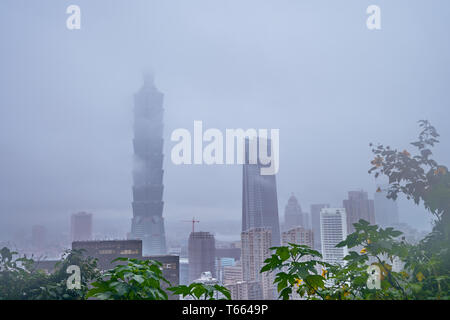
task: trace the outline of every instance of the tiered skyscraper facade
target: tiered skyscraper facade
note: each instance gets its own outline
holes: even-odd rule
[[[166,245],[163,212],[163,135],[163,94],[157,90],[154,84],[152,76],[148,75],[145,79],[143,86],[135,96],[134,119],[134,138],[133,142],[134,148],[133,190],[133,213],[131,237],[135,239],[141,239],[143,243],[143,255],[160,255],[166,253]]]

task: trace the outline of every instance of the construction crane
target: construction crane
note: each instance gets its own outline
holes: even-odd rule
[[[192,220],[181,220],[184,222],[188,222],[192,223],[192,233],[194,233],[194,229],[195,223],[199,223],[200,222],[199,220],[195,220],[195,217],[193,217]]]

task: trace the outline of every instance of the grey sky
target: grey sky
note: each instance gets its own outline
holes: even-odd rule
[[[68,224],[68,215],[74,211],[89,210],[98,218],[122,221],[128,230],[131,217],[132,121],[132,96],[142,85],[142,71],[151,68],[155,73],[157,86],[165,95],[165,218],[173,222],[196,216],[205,221],[241,219],[241,166],[174,166],[170,161],[170,132],[181,127],[192,130],[193,120],[202,120],[205,128],[280,128],[280,171],[277,175],[280,216],[291,192],[295,192],[307,212],[311,203],[324,202],[340,207],[349,190],[365,189],[372,197],[377,182],[367,174],[371,157],[369,142],[382,142],[405,149],[418,132],[417,119],[428,119],[438,128],[442,141],[434,153],[439,162],[450,164],[450,140],[448,83],[450,79],[450,5],[449,1],[278,0],[227,0],[57,1],[1,0],[0,9],[0,232],[10,231],[18,225],[56,220]],[[420,209],[401,202],[401,219],[418,228],[425,228],[429,217]],[[369,4],[379,4],[382,14],[382,31],[370,31],[365,27],[366,9]],[[65,10],[70,3],[80,5],[82,13],[82,30],[67,31]]]

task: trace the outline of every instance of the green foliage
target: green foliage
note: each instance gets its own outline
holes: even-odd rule
[[[87,298],[92,297],[103,300],[167,300],[168,296],[161,286],[162,283],[171,284],[163,277],[162,270],[162,265],[159,261],[122,258],[113,260],[125,262],[125,264],[121,264],[106,272],[102,275],[101,279],[92,283],[93,288],[87,293]]]
[[[98,269],[96,260],[90,257],[84,257],[82,251],[83,250],[67,250],[63,255],[61,260],[55,264],[55,269],[48,277],[47,285],[40,287],[36,299],[55,300],[84,300],[88,292],[90,283],[96,280],[100,277],[100,273]],[[67,289],[67,280],[69,275],[67,272],[68,267],[72,265],[80,266],[81,284],[81,289]]]
[[[44,272],[33,270],[33,260],[26,257],[16,257],[18,253],[10,250],[5,247],[0,250],[0,300],[22,300],[31,299],[36,296],[35,290],[41,286],[45,285],[47,278]]]
[[[65,300],[84,299],[88,289],[88,284],[98,276],[95,260],[83,257],[80,251],[66,251],[61,260],[55,267],[55,271],[49,274],[37,268],[37,264],[32,258],[22,257],[15,257],[19,255],[5,247],[0,250],[0,300],[37,300],[41,299],[52,300]],[[66,272],[68,265],[76,265],[80,267],[81,275],[81,289],[68,289],[66,282],[69,275]]]
[[[431,158],[432,153],[430,149],[437,143],[439,135],[433,126],[427,121],[419,121],[422,130],[417,141],[410,143],[419,150],[416,155],[411,155],[407,150],[399,151],[388,146],[379,145],[372,150],[375,156],[369,173],[375,173],[376,178],[381,175],[387,176],[389,181],[387,197],[395,200],[401,193],[418,204],[423,203],[425,207],[435,218],[433,231],[416,245],[406,243],[404,238],[399,239],[402,233],[392,228],[384,229],[362,220],[355,224],[355,231],[336,247],[360,248],[359,252],[351,250],[344,260],[344,265],[330,265],[320,261],[320,254],[304,246],[291,244],[287,247],[272,248],[275,252],[260,272],[278,272],[275,279],[281,299],[289,299],[293,291],[308,299],[450,299],[450,175],[446,166],[440,165]],[[380,289],[368,289],[367,282],[369,276],[367,269],[369,265],[376,265],[380,271]],[[393,272],[393,265],[396,258],[404,264],[402,272]],[[318,274],[318,268],[323,268],[322,275]],[[302,257],[309,257],[306,262]]]
[[[188,286],[184,285],[168,288],[173,294],[182,295],[183,298],[187,297],[191,297],[195,300],[201,300],[199,299],[208,300],[215,300],[220,293],[225,297],[220,300],[231,300],[231,295],[228,289],[222,286],[218,285],[208,285],[200,283],[193,283]]]
[[[326,265],[322,261],[315,258],[322,258],[320,253],[306,246],[289,243],[289,246],[274,247],[270,249],[274,251],[271,257],[265,260],[265,264],[260,272],[276,272],[274,283],[277,285],[277,289],[279,293],[279,297],[287,301],[295,290],[301,296],[307,295],[311,298],[315,298],[316,296],[320,296],[320,291],[324,286],[324,278],[316,273],[319,266]]]
[[[358,274],[356,280],[356,285],[351,278],[351,295],[356,299],[408,299],[404,286],[404,276],[392,270],[395,259],[400,259],[405,257],[408,253],[409,245],[398,239],[402,232],[389,228],[384,229],[375,225],[370,225],[367,221],[362,220],[354,224],[355,232],[347,237],[347,239],[338,244],[337,247],[342,247],[346,246],[350,249],[356,247],[361,248],[359,252],[351,251],[344,259],[347,263],[343,269],[345,271],[353,271],[357,270]],[[381,289],[367,289],[367,283],[368,276],[367,269],[369,264],[378,266],[380,270]]]
[[[373,172],[376,179],[379,175],[385,175],[389,181],[389,186],[387,190],[387,197],[395,200],[402,192],[408,199],[412,199],[417,204],[423,202],[425,208],[429,210],[438,220],[447,219],[450,212],[450,176],[446,166],[440,165],[434,160],[430,158],[432,154],[431,148],[437,143],[439,135],[436,130],[428,121],[423,120],[418,122],[422,129],[417,141],[411,143],[418,151],[417,155],[412,155],[406,150],[401,151],[380,144],[373,148],[372,151],[376,158],[370,163],[374,166],[369,170],[370,175]]]
[[[374,166],[368,171],[377,177],[381,174],[387,176],[389,180],[388,198],[396,199],[399,194],[404,194],[408,199],[412,199],[417,204],[422,203],[435,218],[432,232],[417,245],[409,248],[409,254],[404,258],[405,266],[415,275],[420,274],[420,282],[417,277],[412,277],[411,289],[414,293],[414,298],[423,299],[433,297],[439,299],[448,299],[450,295],[450,209],[450,174],[446,166],[440,164],[431,158],[431,148],[437,143],[439,135],[436,130],[428,121],[423,120],[418,122],[422,129],[417,141],[411,143],[419,152],[414,156],[405,150],[400,152],[387,146],[379,145],[372,150],[376,157],[372,162]]]
[[[37,268],[37,264],[33,259],[25,257],[18,257],[17,252],[12,252],[6,247],[0,250],[0,300],[82,300],[90,298],[105,300],[168,300],[168,295],[161,285],[171,285],[163,276],[161,263],[156,261],[121,258],[113,260],[123,262],[110,270],[100,273],[95,259],[83,257],[82,251],[73,250],[65,252],[61,260],[55,266],[55,270],[49,274]],[[231,299],[230,292],[225,288],[218,285],[206,285],[198,283],[194,283],[189,286],[183,286],[171,287],[167,289],[174,294],[180,294],[184,297],[189,296],[195,299],[205,299],[214,300],[219,292],[227,299]],[[80,266],[81,284],[81,289],[68,289],[67,280],[69,276],[66,269],[72,265]]]
[[[168,300],[168,295],[163,288],[162,284],[170,285],[169,281],[164,278],[162,271],[162,265],[159,261],[119,258],[113,261],[120,261],[126,263],[117,266],[103,274],[101,279],[92,283],[92,289],[87,293],[87,298],[92,297],[103,300]],[[217,285],[207,285],[199,283],[193,283],[188,286],[179,286],[166,288],[173,294],[180,295],[184,297],[189,296],[195,299],[205,299],[214,300],[217,293],[221,293],[228,299],[230,299],[230,292],[224,287]]]
[[[289,247],[279,247],[271,248],[275,251],[271,258],[265,261],[266,265],[262,268],[261,272],[282,270],[277,273],[274,281],[277,285],[280,298],[287,300],[291,298],[293,291],[307,299],[340,299],[389,299],[406,298],[403,294],[403,289],[399,283],[401,275],[392,271],[392,263],[396,256],[405,254],[406,250],[405,244],[394,240],[402,233],[391,228],[384,229],[369,225],[367,221],[361,220],[354,225],[356,231],[336,246],[352,248],[364,246],[360,253],[351,250],[345,258],[345,265],[331,264],[321,261],[321,254],[306,246],[289,243]],[[381,290],[367,289],[367,282],[369,275],[367,271],[369,258],[375,259],[382,272]]]

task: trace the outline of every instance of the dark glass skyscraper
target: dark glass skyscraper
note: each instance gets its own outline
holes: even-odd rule
[[[272,235],[272,246],[280,246],[280,230],[278,212],[277,192],[275,175],[262,175],[260,170],[263,166],[259,160],[257,164],[249,164],[249,140],[246,138],[245,147],[245,162],[243,166],[243,185],[242,208],[242,231],[244,232],[250,229],[263,227],[271,229]],[[267,140],[267,148],[271,149],[270,140]],[[258,150],[259,153],[259,145]]]
[[[164,222],[162,215],[163,211],[163,171],[162,167],[163,163],[163,94],[156,89],[152,75],[146,75],[143,86],[135,96],[134,119],[134,138],[133,142],[134,148],[133,191],[133,213],[131,237],[135,239],[141,239],[143,244],[143,255],[157,255],[166,253]]]

